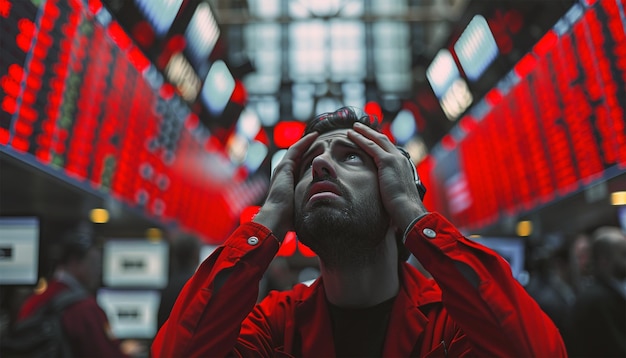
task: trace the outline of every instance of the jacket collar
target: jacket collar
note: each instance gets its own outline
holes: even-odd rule
[[[428,321],[427,317],[420,311],[422,306],[441,301],[441,292],[434,282],[423,275],[416,269],[407,263],[402,263],[399,268],[401,287],[394,303],[388,327],[383,356],[409,356]],[[300,334],[302,357],[331,357],[335,355],[332,333],[332,325],[330,319],[322,277],[319,277],[295,304],[295,320],[296,334]]]

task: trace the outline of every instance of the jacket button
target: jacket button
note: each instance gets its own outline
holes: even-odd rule
[[[259,241],[260,240],[256,237],[254,236],[247,238],[247,243],[252,246],[257,245]]]
[[[424,230],[423,228],[423,234],[429,238],[431,238],[431,239],[436,237],[436,232],[433,230],[429,228],[425,228]]]

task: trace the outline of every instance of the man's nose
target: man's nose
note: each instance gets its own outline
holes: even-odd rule
[[[327,153],[322,153],[314,158],[312,162],[312,168],[313,180],[326,177],[336,178],[336,172],[332,160]]]

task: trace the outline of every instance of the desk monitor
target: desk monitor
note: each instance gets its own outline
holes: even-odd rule
[[[167,243],[161,242],[155,243],[142,239],[117,239],[107,241],[104,246],[103,255],[103,282],[105,286],[112,287],[139,288],[162,288],[167,285],[168,275],[169,256]]]
[[[0,284],[11,285],[25,285],[36,284],[38,277],[39,234],[39,220],[35,217],[0,217]]]
[[[97,301],[100,306],[106,312],[113,334],[120,339],[152,339],[156,335],[157,329],[157,315],[160,302],[160,293],[156,290],[118,290],[103,288],[97,291]]]

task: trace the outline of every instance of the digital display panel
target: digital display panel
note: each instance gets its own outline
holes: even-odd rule
[[[487,94],[480,112],[472,113],[461,119],[460,126],[470,128],[452,151],[435,157],[434,183],[444,183],[454,169],[459,176],[447,186],[438,185],[438,196],[442,198],[461,195],[466,201],[453,204],[444,200],[437,202],[438,209],[458,225],[469,229],[482,227],[494,223],[503,216],[527,211],[571,194],[591,184],[621,172],[626,168],[626,66],[626,53],[622,50],[626,39],[623,25],[625,20],[617,1],[600,1],[588,8],[577,5],[543,37],[515,67],[515,81],[506,88],[495,88]]]
[[[0,150],[10,151],[12,156],[36,161],[77,182],[112,196],[123,203],[165,223],[175,222],[202,237],[221,242],[232,230],[238,221],[238,213],[231,213],[223,194],[244,185],[243,178],[232,180],[232,169],[225,153],[211,148],[211,134],[205,127],[198,125],[198,117],[176,92],[174,85],[166,83],[162,75],[98,0],[86,2],[78,0],[59,1],[48,0],[38,7],[27,1],[4,1],[0,13],[3,20],[0,80],[3,90],[0,94]],[[250,205],[255,198],[241,196],[242,205]]]
[[[11,120],[17,109],[20,95],[20,84],[25,70],[25,66],[31,43],[36,31],[35,22],[39,8],[30,1],[5,0],[0,7],[0,15],[2,36],[0,36],[0,109],[0,145],[6,145],[9,140],[11,128]]]
[[[154,29],[157,36],[162,36],[166,34],[173,22],[184,0],[135,0],[135,2],[142,13],[150,22]]]
[[[169,259],[168,252],[168,245],[164,243],[153,243],[146,240],[109,240],[104,244],[103,257],[103,284],[109,287],[147,287],[162,288],[167,285]]]
[[[473,81],[477,80],[496,57],[498,54],[498,48],[494,37],[485,18],[480,15],[475,15],[454,45],[454,50],[458,58],[460,64],[469,80]]]
[[[119,339],[152,339],[156,335],[157,329],[157,315],[161,297],[159,291],[145,290],[123,290],[99,289],[96,296],[98,304],[105,312],[109,321],[110,326],[114,336]]]
[[[220,35],[220,31],[210,6],[207,2],[200,2],[194,12],[185,31],[184,35],[187,42],[187,50],[193,62],[199,66],[203,63],[207,61]]]
[[[437,98],[442,98],[454,81],[460,77],[459,71],[450,52],[446,49],[442,49],[437,54],[430,65],[428,67],[426,73],[427,78]]]
[[[201,92],[201,97],[208,110],[212,115],[219,116],[224,110],[235,88],[235,81],[231,73],[226,64],[223,61],[219,60],[212,64],[206,77]]]
[[[0,284],[22,284],[26,285],[35,284],[38,278],[39,242],[39,220],[35,217],[0,217]]]

